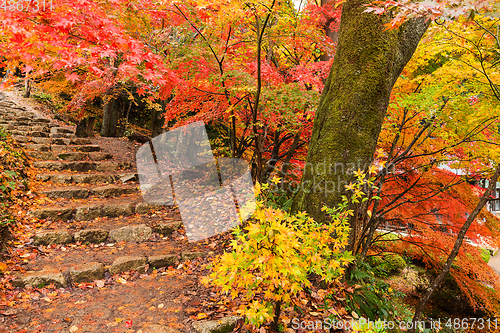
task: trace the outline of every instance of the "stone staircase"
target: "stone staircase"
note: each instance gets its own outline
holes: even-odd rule
[[[44,227],[33,234],[31,246],[37,251],[25,264],[26,272],[19,274],[14,284],[20,287],[53,284],[64,287],[77,283],[101,280],[110,275],[132,270],[142,273],[152,269],[175,265],[181,261],[195,258],[205,254],[192,244],[188,244],[182,236],[182,227],[179,214],[174,208],[147,204],[142,198],[138,185],[138,180],[133,161],[125,161],[104,150],[91,139],[77,138],[72,130],[58,125],[50,119],[41,117],[5,99],[0,99],[0,126],[7,130],[32,160],[40,186],[37,191],[44,204],[39,207],[34,203],[31,213]]]

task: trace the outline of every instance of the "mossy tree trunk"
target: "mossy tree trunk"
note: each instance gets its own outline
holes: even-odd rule
[[[324,205],[332,207],[339,203],[345,191],[344,185],[353,180],[352,169],[366,169],[372,161],[382,124],[386,113],[392,87],[406,64],[413,54],[429,23],[423,18],[409,20],[398,29],[384,31],[388,17],[362,12],[367,8],[362,6],[370,1],[347,0],[343,5],[336,55],[317,110],[305,168],[298,192],[294,198],[292,211],[306,211],[318,221],[325,221],[326,217],[320,208]]]

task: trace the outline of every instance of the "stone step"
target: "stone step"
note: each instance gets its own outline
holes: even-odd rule
[[[8,108],[14,106],[15,106],[17,105],[13,102],[7,100],[4,100],[0,101],[0,107],[4,108]]]
[[[131,197],[127,197],[127,201],[120,198],[111,198],[104,201],[97,201],[84,203],[74,202],[67,203],[67,205],[50,207],[32,211],[31,214],[38,219],[46,219],[54,221],[66,221],[71,220],[82,221],[93,220],[99,217],[110,217],[129,216],[135,214],[143,214],[148,212],[152,209],[161,206],[145,203],[139,195],[132,195]],[[122,200],[112,200],[114,199],[120,199]]]
[[[132,163],[126,162],[113,162],[105,161],[95,162],[81,161],[71,162],[49,161],[36,161],[32,164],[35,168],[46,169],[50,171],[57,171],[68,170],[80,172],[95,171],[115,171],[124,170],[132,168]]]
[[[91,184],[114,183],[118,182],[125,183],[131,181],[137,181],[138,177],[136,173],[87,173],[83,174],[65,173],[40,173],[36,175],[36,179],[42,181],[46,182],[50,182],[60,184],[69,184],[73,183],[80,184]]]
[[[74,130],[69,129],[61,127],[52,127],[50,130],[51,133],[54,134],[74,134]]]
[[[0,123],[0,126],[9,131],[15,130],[27,132],[25,131],[38,131],[50,133],[51,127],[54,124],[36,123],[31,122],[33,121],[27,122],[14,121],[10,121],[6,123]]]
[[[103,149],[98,145],[87,144],[85,145],[55,145],[51,146],[51,150],[55,152],[66,152],[70,151],[89,152],[99,152]]]
[[[49,149],[50,147],[43,145],[36,145],[38,146],[33,148],[40,150],[38,151],[26,151],[27,156],[37,160],[50,161],[70,161],[68,162],[77,161],[82,161],[86,160],[95,161],[100,161],[112,159],[114,156],[108,153],[96,152],[87,153],[81,152],[60,152],[39,151],[41,150]],[[68,147],[67,145],[63,147]]]
[[[75,139],[76,135],[73,133],[53,133],[49,131],[37,131],[31,130],[27,131],[21,130],[10,130],[10,134],[13,136],[35,137],[39,137],[56,139],[60,138]]]
[[[175,222],[160,223],[150,226],[145,224],[124,226],[119,228],[109,230],[100,228],[90,228],[79,230],[75,232],[66,229],[52,230],[41,230],[33,236],[33,245],[38,246],[43,245],[45,246],[57,244],[68,244],[78,242],[82,244],[93,243],[91,244],[126,242],[145,242],[151,239],[155,233],[164,238],[167,238],[182,227],[181,221],[174,221]]]
[[[15,130],[11,130],[9,131],[12,136],[31,137],[40,137],[47,138],[51,135],[50,132],[34,131],[29,131]]]
[[[95,147],[98,145],[93,145],[91,139],[77,138],[55,138],[35,137],[13,136],[13,139],[24,146],[27,146],[31,144],[42,144],[47,145],[60,146],[60,148],[50,149],[54,151],[59,151],[71,149],[76,149],[79,147],[64,147],[67,146],[90,146]],[[95,148],[91,148],[95,150],[89,150],[92,151],[96,151]]]
[[[144,254],[124,255],[119,250],[117,254],[110,255],[108,260],[100,260],[80,262],[71,262],[61,265],[56,268],[48,268],[54,266],[45,266],[38,270],[30,270],[23,273],[18,273],[12,283],[13,285],[21,288],[29,286],[34,287],[41,287],[53,284],[59,287],[67,287],[74,283],[89,282],[105,279],[106,274],[113,275],[129,271],[135,271],[141,274],[150,272],[154,269],[176,266],[181,262],[207,256],[206,252],[200,251],[184,251],[177,254],[172,251],[169,252],[165,251],[159,252],[149,252]]]
[[[2,112],[4,113],[0,113],[0,118],[5,121],[29,121],[35,118],[37,118],[35,114],[32,112],[28,112],[23,110],[15,109],[14,110],[4,111]]]
[[[110,185],[95,187],[72,187],[52,188],[49,190],[41,191],[40,193],[50,198],[55,199],[63,198],[72,199],[85,199],[89,197],[89,196],[93,196],[105,198],[110,197],[116,197],[128,194],[139,193],[136,183],[131,185]]]
[[[136,214],[128,216],[110,217],[91,220],[79,221],[73,220],[69,222],[60,220],[58,221],[51,221],[50,224],[44,224],[45,229],[41,230],[37,229],[37,232],[48,231],[65,230],[69,232],[73,235],[78,231],[94,229],[101,229],[109,231],[129,226],[145,224],[160,234],[164,235],[168,235],[173,231],[161,229],[163,225],[167,226],[174,222],[181,223],[182,221],[180,213],[176,207],[155,205],[140,205],[136,207]]]

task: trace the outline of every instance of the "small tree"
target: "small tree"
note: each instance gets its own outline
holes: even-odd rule
[[[348,242],[348,221],[353,212],[349,207],[364,200],[363,186],[372,186],[373,178],[365,179],[366,174],[358,172],[356,183],[350,184],[351,194],[350,198],[344,197],[342,203],[334,208],[323,207],[323,211],[330,216],[329,223],[318,223],[304,213],[291,215],[279,209],[264,207],[265,201],[260,201],[252,220],[246,227],[236,229],[231,251],[216,258],[210,266],[212,273],[203,281],[221,288],[222,292],[229,293],[234,298],[239,295],[248,303],[238,311],[245,315],[251,324],[258,326],[272,321],[271,326],[276,329],[282,307],[290,306],[299,292],[311,286],[308,276],[314,273],[327,283],[339,282],[346,267],[353,259],[349,251],[343,251]],[[280,181],[275,177],[272,181],[276,184]],[[268,189],[268,184],[263,184],[262,189]]]

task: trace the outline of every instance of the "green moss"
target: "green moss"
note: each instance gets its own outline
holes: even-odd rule
[[[368,257],[366,260],[368,264],[372,267],[373,271],[376,276],[384,278],[392,274],[398,273],[400,271],[406,266],[406,262],[400,255],[392,253],[387,252],[383,252],[381,255]]]
[[[487,263],[488,263],[491,258],[491,254],[490,250],[486,249],[481,249],[481,256],[483,260]]]

